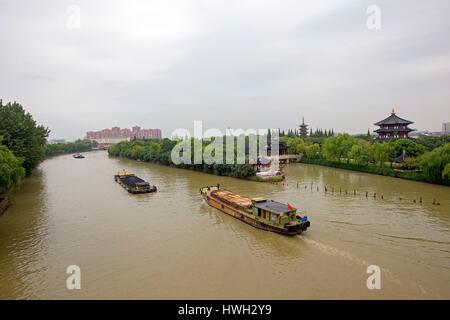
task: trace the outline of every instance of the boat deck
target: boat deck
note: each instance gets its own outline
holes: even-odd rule
[[[229,191],[225,190],[214,190],[210,192],[212,196],[224,202],[232,204],[239,207],[247,209],[251,209],[252,207],[252,201],[250,198],[244,197]]]

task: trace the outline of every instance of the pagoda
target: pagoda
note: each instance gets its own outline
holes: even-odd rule
[[[302,119],[302,124],[299,126],[300,130],[300,136],[303,137],[307,137],[308,133],[308,125],[304,123],[304,116]]]
[[[407,126],[413,123],[413,122],[401,118],[397,116],[394,109],[392,109],[391,115],[385,119],[373,124],[380,127],[379,129],[373,131],[378,134],[377,140],[382,141],[394,139],[408,139],[408,133],[415,130],[410,128]]]

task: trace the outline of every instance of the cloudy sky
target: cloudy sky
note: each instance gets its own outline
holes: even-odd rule
[[[75,139],[83,137],[86,131],[114,126],[129,127],[136,125],[148,128],[160,127],[166,137],[176,128],[192,128],[194,120],[202,120],[206,128],[292,128],[300,124],[302,116],[314,127],[331,128],[339,132],[359,133],[374,129],[373,123],[386,117],[394,105],[399,116],[415,121],[414,128],[439,131],[443,121],[450,121],[450,1],[438,1],[292,0],[218,0],[76,1],[46,0],[34,1],[0,0],[0,97],[5,101],[19,101],[40,122],[52,130],[51,138]],[[367,7],[377,5],[381,10],[381,29],[369,29]]]

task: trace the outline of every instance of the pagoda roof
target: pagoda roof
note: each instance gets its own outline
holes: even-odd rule
[[[408,128],[388,129],[390,128],[380,128],[376,130],[374,130],[374,132],[379,133],[386,133],[403,132],[408,132],[415,131],[414,129]]]
[[[378,126],[383,125],[404,124],[410,124],[415,123],[408,120],[406,120],[397,116],[393,110],[391,114],[389,117],[388,117],[374,124]]]

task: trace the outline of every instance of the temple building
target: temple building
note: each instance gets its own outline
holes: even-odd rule
[[[413,123],[413,122],[401,118],[397,116],[394,109],[392,109],[391,115],[385,119],[373,124],[380,127],[379,129],[373,131],[378,134],[377,140],[383,141],[393,139],[409,139],[408,133],[415,130],[410,128],[407,126]]]
[[[304,116],[302,119],[302,124],[299,126],[300,130],[300,136],[303,137],[307,137],[308,133],[308,125],[304,123]]]

